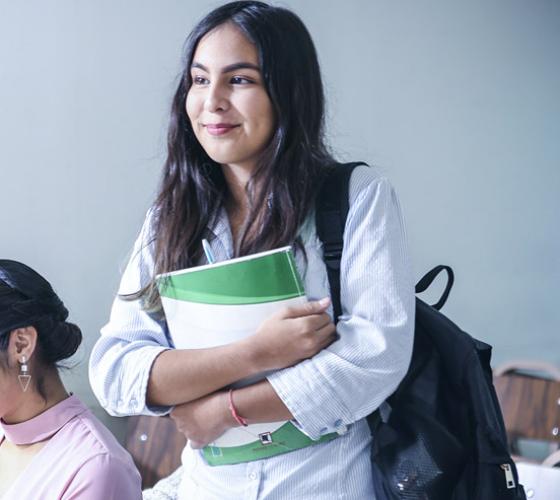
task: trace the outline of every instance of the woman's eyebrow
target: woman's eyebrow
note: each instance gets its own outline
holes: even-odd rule
[[[260,72],[260,67],[252,63],[246,62],[237,62],[239,63],[234,63],[226,66],[222,68],[221,73],[227,73],[241,69],[250,69],[255,70]],[[208,73],[209,71],[207,67],[202,64],[197,62],[193,62],[190,69],[196,69],[194,68],[200,69]]]

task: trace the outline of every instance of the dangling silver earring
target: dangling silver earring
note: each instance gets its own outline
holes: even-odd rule
[[[22,356],[20,363],[20,373],[18,376],[18,378],[22,391],[25,392],[27,391],[31,379],[31,375],[29,375],[29,369],[26,356]]]

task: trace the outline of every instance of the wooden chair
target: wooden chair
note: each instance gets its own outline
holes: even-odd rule
[[[125,446],[131,455],[142,477],[142,489],[150,488],[159,480],[172,474],[181,464],[181,453],[186,443],[186,438],[177,429],[171,418],[166,417],[136,416],[128,418]]]
[[[551,364],[522,361],[518,361],[505,364],[494,370],[494,383],[503,414],[511,450],[520,461],[520,449],[518,441],[522,439],[527,439],[543,441],[549,443],[550,452],[560,448],[560,369]]]

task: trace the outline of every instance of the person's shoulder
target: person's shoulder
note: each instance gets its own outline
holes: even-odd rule
[[[99,485],[104,484],[111,490],[120,491],[140,491],[140,476],[129,453],[120,445],[112,433],[94,416],[92,412],[88,410],[77,417],[75,424],[77,432],[81,434],[80,447],[74,456],[80,456],[82,463],[77,476],[87,483],[91,482]],[[101,491],[105,492],[105,486],[101,487]]]
[[[102,486],[111,484],[120,491],[140,491],[140,476],[129,453],[121,446],[111,432],[93,414],[90,409],[74,396],[73,402],[75,415],[51,438],[55,440],[61,457],[67,457],[72,463],[72,467],[75,472],[68,492],[85,490],[90,491],[98,491]],[[99,496],[100,498],[116,498],[113,496]]]
[[[141,228],[140,233],[140,239],[143,245],[149,246],[153,243],[154,235],[154,231],[157,214],[155,206],[150,206],[146,212],[144,218]]]
[[[350,178],[349,193],[349,201],[352,206],[357,200],[368,196],[373,197],[385,193],[387,194],[394,190],[391,183],[383,170],[380,167],[363,164],[355,167]]]
[[[77,415],[66,424],[62,430],[61,437],[66,440],[68,447],[72,448],[71,452],[73,456],[85,462],[94,457],[101,456],[107,457],[107,460],[120,462],[128,467],[133,465],[132,459],[127,451],[122,447],[114,436],[104,424],[95,417],[91,411],[84,404],[84,411]]]
[[[123,462],[120,458],[108,453],[93,455],[79,467],[68,486],[65,498],[82,498],[86,493],[88,498],[102,498],[106,500],[115,500],[128,499],[133,500],[142,498],[140,474],[135,467]]]
[[[97,479],[102,480],[113,477],[117,478],[127,474],[129,475],[134,474],[138,471],[129,463],[121,457],[114,454],[105,452],[92,455],[82,465],[81,469],[83,474],[87,471],[88,474]]]

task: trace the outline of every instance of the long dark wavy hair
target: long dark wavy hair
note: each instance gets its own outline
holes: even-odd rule
[[[236,1],[224,5],[212,11],[197,24],[186,40],[182,73],[172,104],[167,143],[167,158],[164,165],[160,187],[153,208],[152,232],[155,266],[154,275],[197,265],[202,257],[201,239],[208,236],[206,229],[218,214],[227,195],[227,185],[220,165],[209,157],[196,138],[185,108],[186,97],[192,84],[191,66],[196,48],[202,37],[224,23],[234,23],[256,47],[263,80],[275,114],[275,129],[246,188],[249,202],[249,213],[235,248],[235,255],[240,256],[297,243],[298,230],[311,211],[324,171],[333,161],[324,141],[324,94],[317,54],[311,36],[300,18],[289,10],[257,1]],[[138,296],[145,298],[148,307],[157,305],[157,298],[153,281]]]

